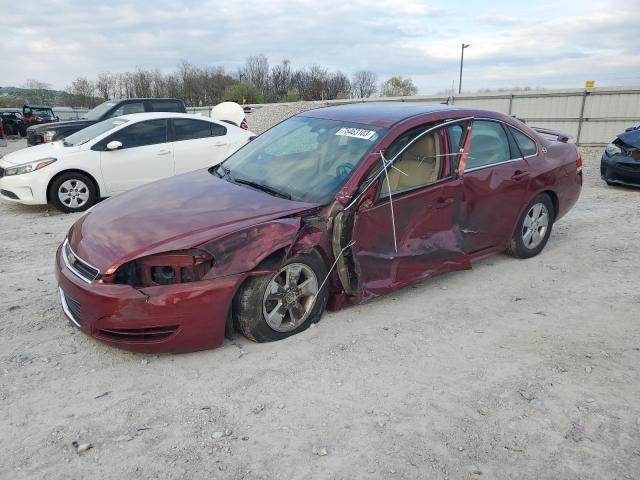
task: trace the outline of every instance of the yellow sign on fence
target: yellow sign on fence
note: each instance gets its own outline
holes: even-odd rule
[[[588,80],[586,81],[585,82],[585,88],[594,88],[595,86],[595,81],[593,80]]]

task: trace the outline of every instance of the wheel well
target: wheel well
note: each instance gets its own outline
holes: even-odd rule
[[[82,174],[88,177],[92,181],[97,193],[97,198],[100,199],[100,189],[98,184],[94,177],[90,174],[88,172],[77,169],[67,169],[69,170],[64,170],[56,174],[49,182],[47,186],[47,201],[50,202],[51,200],[51,186],[56,179],[62,175],[67,173],[74,172]]]
[[[557,218],[559,207],[559,200],[555,192],[551,191],[552,190],[547,190],[540,193],[542,193],[547,194],[550,198],[552,202],[554,209],[554,214]]]
[[[252,270],[271,269],[279,266],[286,260],[286,256],[289,249],[288,247],[283,247],[273,252],[266,257]],[[225,327],[225,337],[231,340],[234,330],[234,323],[233,318],[234,310],[232,301],[227,317],[227,321]],[[307,253],[315,255],[327,266],[327,262],[322,253],[316,248],[312,248]],[[234,298],[241,290],[245,283],[253,277],[248,276],[237,288],[234,294]]]

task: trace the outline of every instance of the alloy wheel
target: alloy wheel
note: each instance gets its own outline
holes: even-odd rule
[[[88,186],[83,181],[75,179],[71,179],[62,183],[59,188],[57,194],[58,194],[58,198],[63,205],[73,209],[83,206],[89,199],[90,194]]]
[[[549,226],[549,213],[547,207],[542,203],[536,203],[530,208],[525,217],[522,228],[522,238],[524,246],[529,249],[532,250],[539,246],[544,239]]]
[[[282,268],[271,280],[265,291],[263,302],[263,314],[268,325],[274,330],[280,332],[288,332],[296,329],[306,321],[312,311],[318,291],[318,281],[314,272],[310,267],[302,263],[291,263]]]

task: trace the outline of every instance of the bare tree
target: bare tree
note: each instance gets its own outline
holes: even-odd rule
[[[351,83],[352,90],[351,91],[353,97],[358,98],[368,98],[375,94],[377,90],[377,76],[374,72],[363,70],[361,70],[356,72],[353,76]]]
[[[331,74],[328,79],[326,89],[328,99],[344,98],[348,98],[351,89],[351,85],[349,79],[344,73],[338,71]]]
[[[95,83],[96,94],[101,98],[105,100],[116,97],[116,92],[117,78],[113,75],[108,72],[103,72],[99,74]]]
[[[240,72],[240,81],[248,83],[254,86],[263,94],[267,93],[269,82],[269,66],[267,57],[260,53],[259,55],[247,57],[245,65]]]
[[[76,106],[84,107],[87,108],[95,106],[96,100],[94,95],[95,91],[95,84],[84,77],[77,77],[67,89],[67,93],[73,97]]]
[[[47,101],[49,96],[48,91],[52,87],[48,83],[40,81],[33,79],[29,79],[24,83],[24,88],[31,90],[30,94],[27,95],[26,100],[29,102],[44,104],[48,102]]]
[[[280,64],[273,66],[271,70],[271,80],[272,96],[273,100],[278,101],[286,97],[287,93],[292,88],[292,73],[290,61],[287,59],[283,59]]]

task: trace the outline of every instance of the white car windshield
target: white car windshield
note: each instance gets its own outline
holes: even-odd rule
[[[65,138],[64,143],[65,146],[76,146],[81,145],[107,132],[128,122],[128,120],[120,118],[114,118],[99,122],[81,130]]]

